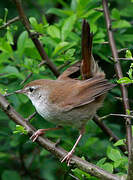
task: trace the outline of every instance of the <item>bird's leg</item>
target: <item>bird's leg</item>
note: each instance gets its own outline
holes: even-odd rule
[[[69,153],[68,151],[68,154],[60,161],[62,162],[66,161],[68,166],[70,165],[70,163],[71,159],[76,147],[78,144],[85,131],[83,128],[80,132],[80,134],[73,147]]]
[[[43,135],[46,131],[57,130],[63,128],[60,126],[54,128],[40,129],[39,129],[34,133],[33,134],[30,138],[33,142],[35,142],[37,138],[41,135]]]

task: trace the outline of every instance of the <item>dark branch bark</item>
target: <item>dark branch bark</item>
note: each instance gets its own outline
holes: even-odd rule
[[[119,177],[108,172],[80,158],[76,156],[73,156],[72,159],[73,163],[77,166],[76,167],[92,175],[101,179],[108,180],[126,180],[122,178],[124,177]],[[20,114],[15,111],[15,110],[1,94],[0,95],[0,106],[3,110],[9,117],[11,119],[17,124],[22,125],[27,131],[29,135],[31,135],[36,131],[34,127],[21,116],[20,115]],[[67,153],[63,148],[59,147],[56,146],[55,143],[52,142],[46,138],[40,137],[37,139],[37,143],[50,152],[60,159],[61,158],[63,158]]]
[[[133,140],[132,142],[131,151],[131,155],[129,159],[128,169],[128,173],[127,180],[133,180]]]
[[[118,53],[116,47],[116,45],[114,39],[113,33],[111,29],[111,20],[109,15],[109,11],[108,7],[107,0],[102,0],[104,12],[106,23],[108,35],[110,45],[112,53],[113,59],[114,57],[115,64],[115,68],[116,74],[118,79],[122,78],[123,76],[120,63],[118,59]],[[131,127],[131,122],[130,118],[126,118],[126,139],[127,147],[129,155],[130,157],[131,151],[132,134]],[[119,86],[121,87],[122,97],[123,102],[124,106],[125,114],[127,114],[127,109],[129,109],[128,95],[126,87],[122,84]]]
[[[21,2],[20,0],[12,0],[15,2],[19,15],[20,19],[25,27],[29,35],[36,47],[42,59],[42,60],[47,62],[47,65],[57,78],[60,74],[57,69],[53,62],[50,60],[45,51],[40,41],[38,40],[37,33],[31,33],[31,28],[28,20],[25,14],[24,15],[24,11],[22,7]]]

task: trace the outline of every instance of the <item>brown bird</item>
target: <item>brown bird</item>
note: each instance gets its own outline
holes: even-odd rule
[[[80,134],[76,142],[70,152],[63,158],[61,162],[66,161],[69,166],[71,158],[74,152],[76,147],[85,131],[85,126],[88,121],[96,114],[97,109],[101,107],[106,94],[108,90],[112,89],[115,85],[109,82],[105,79],[105,75],[103,71],[99,68],[98,64],[94,60],[92,53],[92,35],[90,32],[90,28],[88,23],[84,19],[82,30],[82,58],[81,73],[84,80],[72,79],[71,76],[73,72],[71,72],[76,66],[71,67],[67,70],[56,80],[50,80],[42,79],[33,81],[29,83],[21,90],[15,91],[18,93],[23,93],[28,96],[32,103],[35,107],[37,111],[42,117],[48,121],[52,122],[59,126],[69,125],[78,129]],[[60,129],[58,128],[40,129],[31,136],[33,142],[41,135],[48,130]]]

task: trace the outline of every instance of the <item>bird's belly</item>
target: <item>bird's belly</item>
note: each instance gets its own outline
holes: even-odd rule
[[[71,126],[79,129],[87,123],[87,121],[91,119],[94,115],[96,111],[99,107],[97,107],[96,103],[95,106],[92,106],[92,104],[89,104],[78,108],[74,108],[71,110],[66,112],[56,106],[53,106],[51,105],[46,104],[42,106],[38,106],[36,109],[39,114],[46,120],[56,124],[56,125],[67,126]],[[40,107],[42,108],[39,108]]]

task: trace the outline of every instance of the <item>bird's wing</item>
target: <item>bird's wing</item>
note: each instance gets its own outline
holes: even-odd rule
[[[98,97],[104,94],[109,90],[113,88],[115,85],[109,82],[105,79],[101,77],[94,77],[87,80],[79,81],[81,80],[65,81],[61,84],[59,89],[58,87],[58,93],[55,88],[54,91],[56,91],[52,93],[52,98],[53,102],[51,103],[55,103],[58,104],[59,107],[65,109],[63,110],[68,111],[74,108],[80,107],[84,105],[88,104],[94,101]]]

